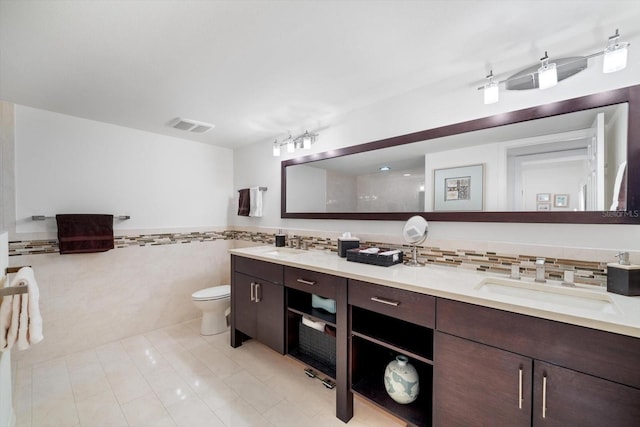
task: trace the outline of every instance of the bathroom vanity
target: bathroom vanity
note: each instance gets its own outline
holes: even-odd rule
[[[412,268],[401,265],[386,268],[349,262],[329,252],[301,251],[264,246],[232,250],[232,306],[231,345],[236,347],[249,337],[259,340],[280,353],[295,358],[336,382],[336,416],[346,423],[353,415],[353,393],[415,426],[526,425],[636,426],[640,413],[640,299],[607,293],[602,289],[570,289],[551,284],[541,285],[525,281],[511,281],[491,274],[434,266]],[[406,355],[419,374],[420,390],[417,400],[408,404],[397,403],[386,393],[383,377],[385,366],[398,355]],[[335,333],[335,367],[299,351],[302,316],[327,324]],[[311,294],[336,300],[336,314],[331,314],[312,307]]]

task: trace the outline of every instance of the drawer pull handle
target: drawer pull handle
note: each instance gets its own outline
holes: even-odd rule
[[[523,399],[523,369],[521,366],[519,369],[519,398],[518,396],[519,409],[522,409]]]
[[[545,374],[542,379],[543,379],[542,390],[542,418],[545,419],[546,417],[546,409],[547,411],[546,403],[547,395],[546,397],[547,391],[547,378],[546,374]]]
[[[375,297],[371,297],[371,301],[372,301],[388,305],[396,307],[400,305],[400,302],[396,301],[388,300],[383,298],[377,297],[373,296]]]
[[[311,286],[315,285],[318,282],[314,281],[310,281],[303,279],[299,278],[298,277],[297,282],[300,283]]]
[[[261,285],[260,283],[256,283],[256,289],[255,298],[255,302],[257,303],[261,302]]]
[[[250,298],[251,302],[255,302],[255,290],[256,284],[255,282],[251,282],[250,294]]]

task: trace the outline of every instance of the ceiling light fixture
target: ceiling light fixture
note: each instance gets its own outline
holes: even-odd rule
[[[390,171],[391,168],[388,166],[383,166],[379,168],[380,171],[387,172],[385,171]]]
[[[287,137],[280,141],[276,139],[273,143],[273,157],[279,157],[281,152],[281,147],[286,144],[287,153],[294,153],[296,148],[310,149],[312,144],[315,143],[319,135],[320,134],[312,132],[306,131],[302,134],[294,137],[289,133]]]
[[[547,53],[545,50],[545,56],[541,58],[541,65],[538,71],[538,85],[540,89],[544,89],[552,87],[558,84],[558,77],[556,65],[555,63],[549,63],[549,58]]]
[[[486,83],[476,89],[484,91],[484,104],[490,104],[498,101],[499,85],[504,85],[505,90],[525,90],[538,88],[543,89],[553,87],[559,82],[586,69],[588,65],[588,60],[598,56],[603,56],[603,73],[609,73],[622,70],[626,67],[629,42],[619,42],[620,35],[617,28],[615,34],[608,38],[608,43],[605,49],[588,55],[562,58],[555,58],[550,62],[547,51],[539,64],[528,67],[502,80],[494,80],[493,71],[486,77]]]

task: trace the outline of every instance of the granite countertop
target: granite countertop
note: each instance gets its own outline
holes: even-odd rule
[[[230,250],[231,254],[344,277],[454,300],[562,322],[640,338],[640,297],[629,297],[607,292],[604,288],[585,285],[572,288],[561,286],[560,282],[550,280],[545,284],[534,283],[532,279],[511,280],[503,275],[432,265],[421,267],[411,267],[400,264],[389,267],[383,267],[351,262],[339,257],[335,252],[310,250],[306,251],[272,246],[259,246]]]

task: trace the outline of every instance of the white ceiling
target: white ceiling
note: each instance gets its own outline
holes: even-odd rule
[[[566,0],[506,1],[425,0],[331,1],[68,1],[58,0],[40,1],[0,0],[0,99],[37,108],[231,148],[284,136],[288,130],[294,133],[326,127],[340,114],[416,89],[453,82],[472,91],[491,67],[505,76],[535,62],[548,49],[550,57],[589,53],[604,47],[607,38],[618,26],[623,36],[637,36],[640,31],[640,1],[578,1]],[[178,117],[216,124],[216,128],[201,136],[171,129],[167,124]]]

